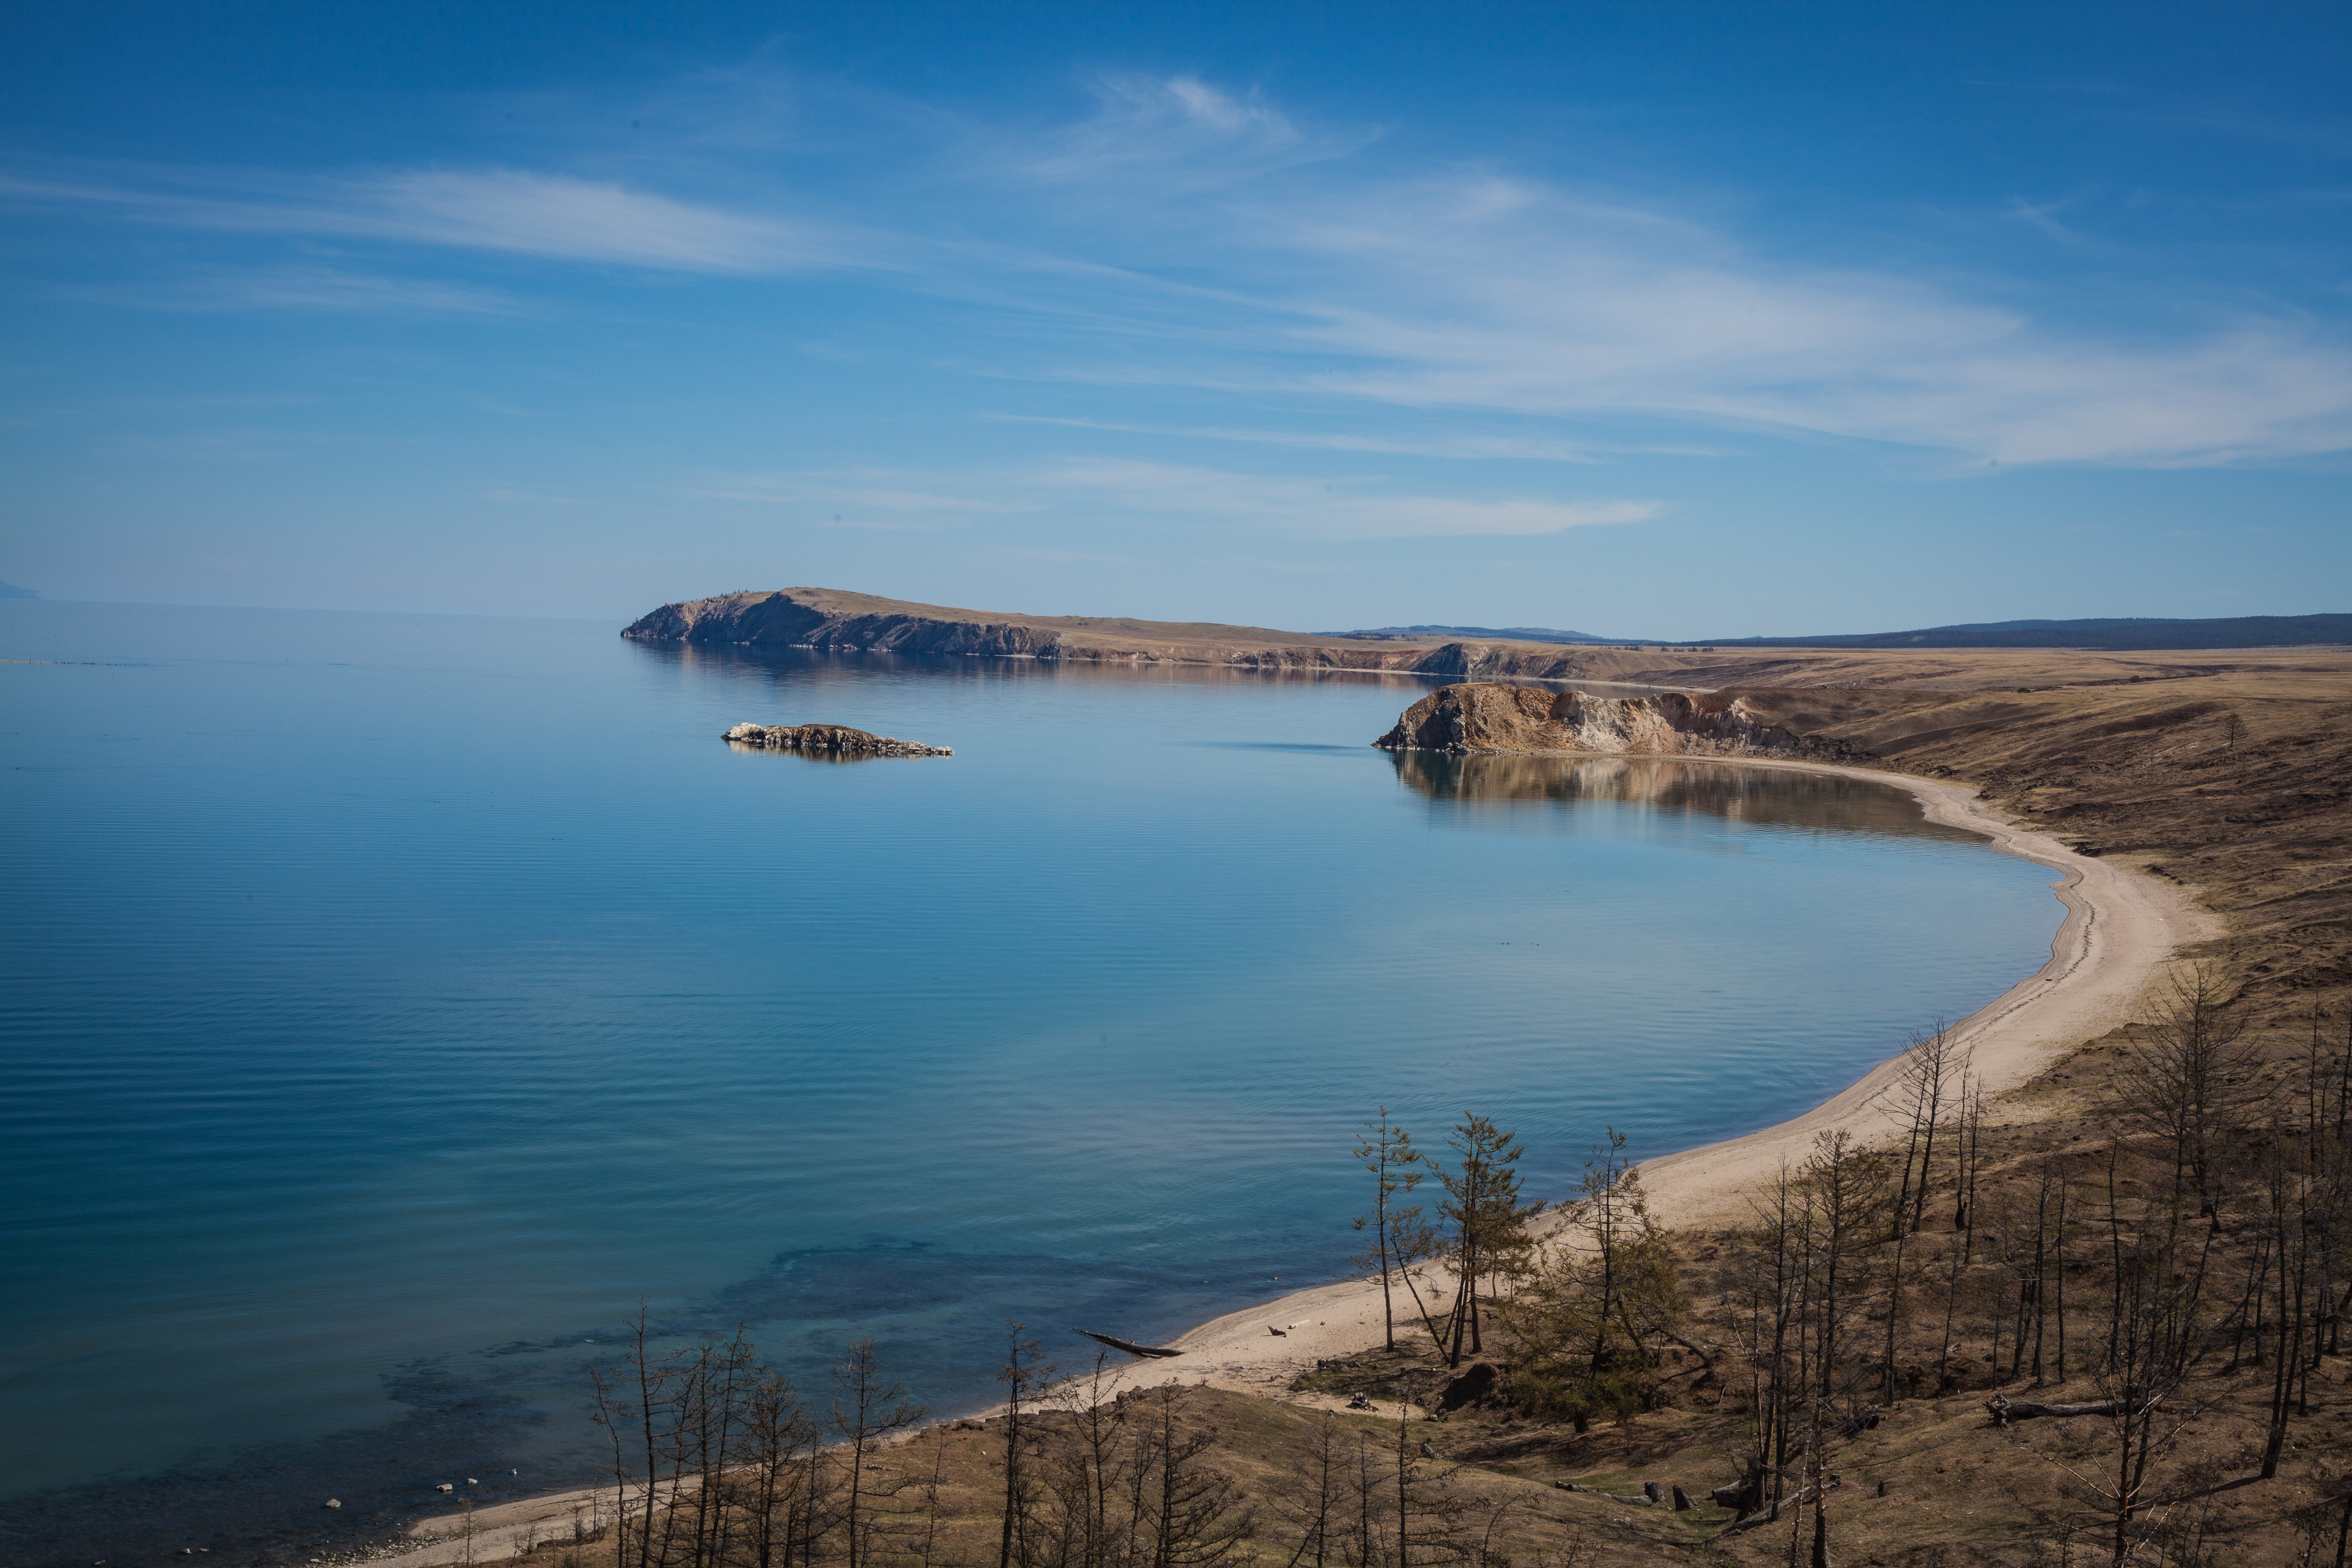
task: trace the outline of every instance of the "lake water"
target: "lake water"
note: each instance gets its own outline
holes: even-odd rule
[[[1148,1339],[1341,1270],[1365,1186],[1348,1156],[1358,1121],[1383,1102],[1429,1144],[1467,1107],[1520,1131],[1531,1193],[1558,1195],[1609,1123],[1653,1154],[1763,1127],[1819,1101],[1934,1017],[1969,1013],[2042,963],[2061,914],[2045,871],[1925,822],[1887,787],[1728,764],[1396,757],[1367,747],[1428,682],[640,647],[600,624],[0,603],[0,1481],[6,1561],[138,1563],[193,1544],[301,1554],[331,1494],[347,1535],[422,1510],[434,1482],[472,1474],[493,1498],[574,1482],[593,1464],[583,1371],[640,1302],[674,1332],[744,1322],[813,1389],[842,1342],[860,1331],[940,1411],[985,1404],[1008,1313],[1036,1326],[1066,1363],[1087,1358],[1070,1324]],[[839,722],[957,749],[954,758],[836,763],[733,751],[718,737],[735,721]]]

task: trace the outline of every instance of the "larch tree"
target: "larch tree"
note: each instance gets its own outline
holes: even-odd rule
[[[1370,1213],[1353,1221],[1355,1230],[1370,1233],[1371,1249],[1353,1260],[1365,1275],[1378,1274],[1382,1291],[1386,1348],[1394,1351],[1392,1281],[1428,1254],[1431,1236],[1420,1205],[1398,1201],[1416,1189],[1426,1173],[1425,1162],[1404,1128],[1393,1122],[1384,1106],[1364,1126],[1353,1154],[1373,1178],[1374,1203]]]

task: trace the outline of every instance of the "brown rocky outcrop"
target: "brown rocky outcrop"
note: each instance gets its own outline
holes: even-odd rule
[[[1055,631],[1015,622],[942,618],[891,612],[864,612],[845,606],[812,603],[805,590],[741,593],[664,605],[624,629],[623,637],[648,641],[795,646],[911,654],[1054,658],[1059,638]]]
[[[1491,682],[1466,682],[1443,688],[1407,709],[1395,726],[1373,743],[1384,749],[1438,752],[1454,754],[1582,752],[1735,756],[1846,752],[1841,742],[1816,741],[1759,716],[1740,697],[1671,692],[1651,697],[1616,698]]]
[[[768,750],[793,751],[842,757],[952,756],[952,749],[911,742],[837,725],[763,726],[745,721],[730,728],[722,738],[733,744]]]

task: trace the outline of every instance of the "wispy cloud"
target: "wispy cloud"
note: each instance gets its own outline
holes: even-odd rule
[[[1261,407],[1400,409],[1645,425],[1652,450],[1702,445],[1709,429],[1775,430],[1925,448],[1970,462],[2179,466],[2272,460],[2352,447],[2352,357],[2344,323],[2268,305],[2175,298],[2121,328],[2111,299],[2069,302],[2061,285],[1920,275],[1770,251],[1659,201],[1581,191],[1488,167],[1410,168],[1383,156],[1375,130],[1324,127],[1263,97],[1192,78],[1113,75],[1094,81],[1089,112],[1044,131],[974,125],[910,110],[900,137],[933,136],[929,173],[865,186],[838,211],[774,196],[690,197],[632,181],[513,168],[395,170],[326,180],[86,166],[0,175],[0,203],[64,205],[189,228],[319,237],[685,273],[777,277],[851,268],[966,305],[986,326],[959,352],[1001,358],[971,368],[1011,377],[1246,394]],[[1184,429],[1106,421],[1104,427],[1333,452],[1580,461],[1602,449],[1588,439],[1322,434],[1224,420]],[[290,308],[493,309],[430,273],[404,283],[378,256],[348,273],[257,275],[243,297]],[[1483,528],[1529,532],[1557,502],[1492,503]],[[699,190],[774,190],[769,172],[702,169]],[[2047,207],[2020,204],[2009,216],[2071,237]],[[1394,502],[1387,527],[1436,516]]]
[[[1500,436],[1455,436],[1423,438],[1278,429],[1167,426],[992,412],[982,417],[1012,423],[1037,424],[1129,434],[1281,447],[1297,449],[1454,458],[1469,460],[1505,459],[1591,464],[1598,460],[1593,447],[1559,439]]]
[[[1380,477],[1331,480],[1243,474],[1202,468],[1129,460],[1073,459],[1036,476],[1043,488],[1136,514],[1224,518],[1304,538],[1343,539],[1554,534],[1576,527],[1638,522],[1657,515],[1659,505],[1645,500],[1467,498],[1397,492]]]
[[[15,205],[70,205],[112,210],[128,217],[186,227],[278,234],[363,237],[413,245],[493,251],[688,272],[770,273],[847,265],[887,267],[887,259],[845,229],[774,216],[748,214],[571,175],[513,170],[432,170],[400,171],[339,180],[295,181],[225,173],[133,171],[83,172],[79,177],[0,173],[0,200]]]
[[[1038,503],[970,475],[956,479],[882,468],[855,468],[719,476],[690,492],[699,498],[789,508],[797,521],[819,526],[872,530],[913,531],[964,527],[971,519],[1035,510]]]
[[[2054,215],[2071,205],[2071,202],[2063,200],[2032,203],[2021,197],[2013,197],[2009,209],[2010,217],[2038,229],[2052,238],[2070,247],[2079,247],[2084,243],[2082,236],[2058,221]]]
[[[2166,466],[2272,458],[2352,447],[2352,359],[2336,335],[2305,317],[2215,310],[2151,324],[2134,343],[2103,341],[1921,281],[1858,269],[1808,267],[1759,258],[1717,234],[1664,216],[1581,202],[1560,191],[1478,174],[1351,191],[1250,214],[1234,237],[1311,276],[1287,291],[1294,342],[1329,365],[1302,373],[1261,364],[1265,379],[1296,391],[1419,407],[1480,408],[1556,416],[1643,414],[1680,421],[1792,430],[1966,452],[2008,463],[2082,462]]]
[[[999,468],[947,473],[862,469],[722,477],[695,489],[698,497],[783,507],[801,523],[829,527],[910,530],[958,527],[1007,516],[1055,512],[1144,526],[1174,520],[1302,540],[1552,534],[1577,527],[1643,521],[1661,508],[1645,500],[1415,494],[1378,475],[1331,479],[1247,474],[1194,466],[1094,458],[1068,458]]]
[[[1375,132],[1308,131],[1254,91],[1231,93],[1189,75],[1111,74],[1093,81],[1094,114],[1029,141],[996,143],[995,153],[1010,174],[1067,185],[1145,183],[1151,190],[1212,185],[1347,156],[1375,140]]]
[[[346,270],[322,266],[277,266],[242,270],[221,268],[152,282],[64,285],[56,291],[64,298],[154,310],[200,312],[279,310],[383,312],[422,315],[521,316],[540,314],[540,308],[508,292],[433,279]]]

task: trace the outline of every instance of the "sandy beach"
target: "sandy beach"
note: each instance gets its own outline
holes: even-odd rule
[[[1974,788],[1862,768],[1736,758],[1722,766],[1785,768],[1835,774],[1908,790],[1930,820],[1984,835],[2000,849],[2062,873],[2053,889],[2066,910],[2046,964],[1952,1027],[1977,1076],[1993,1095],[2027,1082],[2060,1054],[2121,1024],[2181,945],[2208,939],[2220,923],[2174,885],[2108,860],[2081,856],[2047,836],[2021,828],[1978,800]],[[1299,1291],[1202,1323],[1170,1342],[1183,1355],[1119,1367],[1121,1390],[1180,1382],[1336,1406],[1337,1399],[1290,1394],[1290,1382],[1319,1360],[1367,1352],[1382,1341],[1381,1289],[1377,1281],[1349,1281]],[[1651,1159],[1640,1167],[1657,1218],[1668,1226],[1732,1223],[1744,1215],[1747,1198],[1787,1163],[1800,1162],[1818,1132],[1841,1126],[1867,1140],[1893,1134],[1897,1123],[1881,1098],[1899,1069],[1892,1058],[1835,1096],[1798,1118],[1741,1137]],[[457,1516],[422,1521],[411,1532],[425,1544],[394,1560],[420,1568],[513,1555],[530,1540],[568,1535],[574,1517],[611,1511],[610,1489],[590,1489],[484,1509],[474,1515],[470,1545]],[[1398,1333],[1419,1332],[1409,1297],[1399,1289]]]

